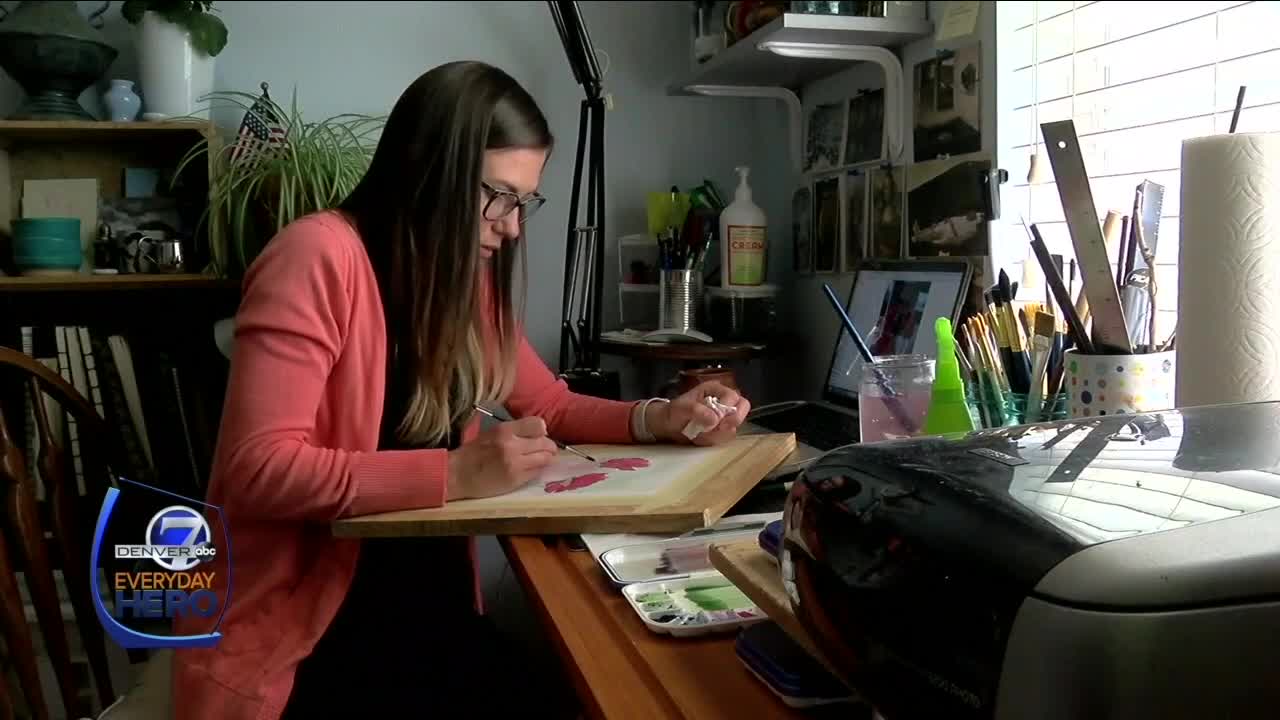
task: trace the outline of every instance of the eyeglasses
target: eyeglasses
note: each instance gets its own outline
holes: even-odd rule
[[[546,203],[546,198],[535,192],[523,198],[515,193],[499,189],[482,180],[481,185],[489,197],[482,211],[484,218],[491,221],[502,219],[513,211],[519,210],[519,222],[522,224]]]

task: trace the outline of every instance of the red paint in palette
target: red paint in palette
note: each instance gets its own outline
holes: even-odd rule
[[[600,463],[601,467],[626,471],[630,471],[647,467],[651,464],[647,459],[641,458],[615,458]]]
[[[556,493],[575,490],[591,486],[607,478],[607,473],[591,473],[578,476],[565,480],[558,480],[546,483],[543,490],[548,493]]]

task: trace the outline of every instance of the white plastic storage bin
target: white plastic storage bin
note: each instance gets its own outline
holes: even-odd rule
[[[619,269],[619,328],[647,331],[659,329],[659,282],[658,249],[656,240],[645,234],[623,236],[619,240],[618,246]]]
[[[658,329],[659,321],[659,285],[637,285],[624,283],[619,285],[619,326],[623,329],[649,331]]]
[[[656,240],[646,235],[631,235],[622,237],[619,241],[619,282],[630,285],[652,285],[656,287],[659,283],[658,248]]]

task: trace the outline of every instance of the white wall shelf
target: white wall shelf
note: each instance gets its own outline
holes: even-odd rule
[[[766,43],[790,43],[897,48],[930,35],[933,31],[933,23],[926,19],[880,18],[810,14],[786,13],[720,52],[669,87],[669,94],[688,94],[687,86],[696,85],[738,85],[784,87],[794,91],[813,81],[837,72],[844,68],[822,59],[796,57],[782,58],[760,46]]]
[[[783,102],[788,112],[789,144],[794,169],[799,173],[803,166],[803,109],[796,90],[811,82],[833,74],[861,61],[880,65],[885,75],[885,121],[887,160],[897,165],[904,150],[904,123],[908,95],[901,61],[889,50],[931,35],[934,27],[929,20],[786,13],[718,54],[669,87],[668,94],[731,97],[772,98]]]

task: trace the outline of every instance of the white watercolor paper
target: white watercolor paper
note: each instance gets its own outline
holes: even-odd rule
[[[632,501],[657,496],[687,474],[733,447],[729,445],[704,448],[688,446],[634,445],[635,446],[579,447],[598,461],[593,463],[570,453],[565,453],[522,488],[500,496],[465,501],[469,503],[483,502],[542,501],[564,496],[616,498],[620,501]],[[647,466],[624,469],[632,465],[623,462],[632,458],[647,461]]]

